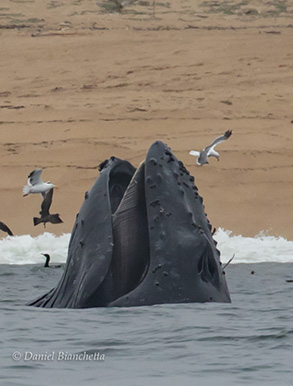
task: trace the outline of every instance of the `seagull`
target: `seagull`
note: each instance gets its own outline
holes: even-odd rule
[[[4,232],[8,233],[9,236],[13,236],[13,234],[9,227],[4,223],[0,221],[0,230],[2,230]]]
[[[210,145],[205,148],[200,152],[196,151],[190,151],[190,155],[198,157],[196,161],[197,164],[201,166],[205,164],[208,164],[208,157],[214,156],[215,157],[219,160],[219,153],[218,153],[214,150],[215,146],[223,142],[229,138],[232,134],[232,130],[228,130],[221,136],[215,139]]]
[[[52,265],[54,266],[49,265],[50,259],[50,255],[48,254],[43,254],[42,252],[42,255],[46,257],[46,261],[44,265],[44,267],[49,268],[47,267],[52,268],[59,268],[62,266],[60,265]]]
[[[56,188],[58,187],[56,186],[48,181],[49,182],[43,182],[41,178],[42,169],[35,169],[29,174],[28,179],[27,185],[23,187],[23,196],[28,196],[29,194],[40,193],[43,197],[44,199],[46,192],[55,187]]]
[[[40,218],[36,217],[33,217],[33,221],[34,225],[35,226],[41,223],[43,223],[45,229],[47,221],[53,223],[51,224],[63,223],[62,219],[60,218],[59,214],[50,214],[49,211],[52,201],[53,192],[54,188],[52,188],[46,193],[42,203],[41,206],[41,211],[39,212],[41,216]]]

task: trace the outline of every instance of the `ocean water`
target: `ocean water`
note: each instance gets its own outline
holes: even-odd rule
[[[1,301],[0,332],[1,351],[0,362],[0,385],[11,386],[25,385],[29,386],[74,385],[161,385],[245,385],[293,385],[293,281],[293,242],[261,234],[253,238],[247,238],[219,229],[215,235],[224,264],[234,255],[234,259],[225,270],[233,304],[222,304],[218,303],[159,305],[149,307],[88,309],[84,310],[42,309],[25,306],[26,302],[46,292],[57,284],[63,272],[70,235],[57,236],[47,233],[35,238],[29,236],[9,237],[0,240],[0,297]],[[44,258],[40,253],[51,253],[52,264],[61,263],[61,268],[43,268]]]

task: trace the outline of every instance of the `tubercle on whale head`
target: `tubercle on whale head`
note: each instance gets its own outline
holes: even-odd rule
[[[105,160],[98,165],[98,168],[99,172],[102,172],[104,168],[106,168],[108,166],[109,160],[107,159]]]
[[[150,160],[151,164],[156,165],[156,161],[159,157],[159,154],[163,154],[168,157],[167,162],[168,164],[171,158],[171,162],[175,162],[175,159],[178,164],[178,170],[173,170],[173,175],[176,179],[179,186],[190,187],[193,191],[196,199],[200,199],[199,200],[205,210],[205,206],[203,204],[203,199],[198,193],[198,189],[194,182],[194,177],[190,175],[190,172],[186,168],[183,162],[177,159],[173,154],[171,150],[167,145],[160,141],[156,141],[150,149],[148,155],[152,150],[152,148],[155,148],[155,151],[159,151],[156,157],[152,151]],[[207,221],[210,231],[212,228],[210,222],[205,212],[204,213],[206,218],[206,223]],[[188,178],[182,182],[183,176]]]
[[[115,157],[116,156],[111,156],[110,159],[106,159],[102,162],[99,164],[97,168],[98,168],[99,172],[101,172],[108,167],[110,167],[110,169],[113,165],[113,163],[121,161],[120,159]]]

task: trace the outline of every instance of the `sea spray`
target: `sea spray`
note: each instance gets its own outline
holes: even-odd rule
[[[288,263],[293,262],[293,241],[289,241],[282,237],[269,236],[262,232],[254,237],[244,237],[240,235],[233,235],[231,231],[219,228],[213,237],[218,243],[218,247],[221,252],[221,260],[223,264],[227,263],[235,253],[235,257],[230,264],[245,263],[252,263],[271,262]],[[62,263],[66,262],[70,234],[64,234],[58,237],[53,234],[47,232],[34,238],[29,235],[17,236],[12,237],[8,236],[0,240],[0,264],[44,264],[44,257],[40,254],[45,253],[50,254],[52,263],[57,262]]]
[[[41,235],[34,237],[29,235],[15,236],[8,236],[5,238],[0,240],[0,264],[44,264],[45,258],[40,254],[45,253],[49,253],[51,257],[51,262],[66,262],[70,234],[64,234],[58,237],[51,233],[46,232]]]
[[[235,264],[240,263],[250,263],[273,262],[286,263],[293,262],[293,241],[289,241],[282,237],[278,237],[266,235],[265,232],[261,232],[254,237],[244,237],[240,235],[232,235],[232,231],[226,230],[219,228],[214,237],[218,243],[218,247],[221,252],[221,262],[226,263],[235,253],[235,257],[231,263]]]

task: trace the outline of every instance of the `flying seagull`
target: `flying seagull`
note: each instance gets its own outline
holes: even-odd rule
[[[43,182],[41,178],[42,169],[35,169],[29,174],[28,179],[27,185],[23,187],[23,196],[28,196],[29,194],[40,193],[43,197],[44,199],[46,192],[55,187],[57,188],[57,186],[56,186],[48,181],[49,182]]]
[[[229,138],[232,134],[232,130],[228,130],[221,136],[217,138],[208,146],[201,151],[202,152],[196,151],[190,151],[190,155],[198,157],[196,161],[197,164],[201,166],[201,165],[208,164],[208,157],[214,156],[215,157],[219,160],[219,153],[217,153],[214,149],[217,145],[223,142]]]
[[[8,233],[9,236],[13,236],[13,234],[9,227],[4,223],[0,221],[0,230],[2,230],[4,232]]]
[[[59,268],[62,266],[60,265],[52,265],[54,266],[49,265],[50,259],[50,255],[48,254],[43,254],[42,252],[42,255],[46,257],[46,261],[44,265],[44,267],[49,268],[47,267],[52,268]]]
[[[45,229],[47,221],[53,223],[51,224],[63,223],[62,219],[60,218],[59,214],[50,214],[49,211],[51,204],[52,204],[53,188],[46,193],[42,203],[41,206],[41,211],[39,212],[41,216],[40,218],[36,217],[33,217],[33,221],[34,225],[35,226],[41,223],[43,223]]]

